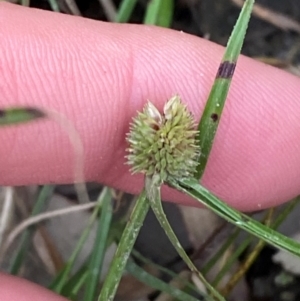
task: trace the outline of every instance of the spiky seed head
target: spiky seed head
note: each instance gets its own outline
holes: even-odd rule
[[[195,129],[195,122],[192,115],[181,101],[180,96],[176,95],[165,104],[162,115],[151,102],[147,103],[142,112],[139,112],[130,125],[130,131],[127,135],[126,139],[129,145],[127,158],[127,162],[131,167],[131,172],[136,173],[141,172],[147,176],[160,175],[161,182],[165,181],[170,177],[174,178],[191,177],[194,173],[197,166],[200,150],[196,142],[197,131]]]

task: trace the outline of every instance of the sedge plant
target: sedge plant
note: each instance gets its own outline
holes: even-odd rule
[[[225,53],[217,73],[201,119],[198,125],[192,114],[188,110],[180,95],[171,96],[165,105],[162,113],[158,111],[152,103],[148,102],[143,109],[133,120],[127,137],[128,147],[127,163],[131,166],[131,171],[143,173],[145,177],[145,183],[144,188],[137,201],[122,235],[109,271],[103,284],[98,300],[106,301],[113,300],[120,280],[125,269],[139,275],[144,275],[146,280],[155,284],[157,288],[175,295],[177,294],[158,280],[154,281],[150,275],[140,272],[138,267],[132,261],[128,261],[137,236],[149,209],[152,209],[174,247],[190,269],[206,287],[207,291],[206,300],[226,300],[204,277],[189,258],[174,233],[164,213],[161,201],[160,191],[162,185],[166,184],[189,195],[229,222],[261,239],[265,242],[299,255],[300,245],[296,242],[286,237],[244,214],[230,207],[200,184],[221,118],[227,95],[241,49],[255,0],[246,0],[231,36],[228,42]],[[94,265],[101,269],[104,251],[104,245],[107,238],[111,215],[111,206],[107,200],[106,205],[108,215],[106,219],[103,214],[102,221],[105,229],[105,237],[98,239],[104,241],[92,255],[87,267],[83,267],[76,282],[76,289],[72,291],[73,298],[86,281],[88,289],[85,293],[87,300],[92,300],[96,293],[96,284],[99,279],[99,271],[93,270],[94,277],[90,271]],[[154,0],[149,3],[144,23],[168,27],[171,23],[174,4],[173,0]],[[45,117],[45,113],[35,108],[7,108],[0,111],[0,126],[26,122]],[[116,22],[124,22],[128,20],[138,0],[122,0]],[[61,293],[71,282],[65,281],[73,263],[68,265],[54,284],[53,290]],[[194,300],[194,297],[189,297],[179,291],[178,300]]]
[[[136,208],[143,202],[148,204],[142,207],[148,211],[149,204],[174,247],[190,269],[195,273],[206,287],[210,296],[219,300],[225,300],[216,289],[211,286],[191,261],[175,235],[163,211],[160,194],[161,186],[165,183],[183,191],[178,181],[193,180],[198,183],[197,177],[201,177],[211,148],[233,74],[236,62],[241,49],[254,1],[246,1],[228,44],[224,57],[219,69],[199,127],[204,123],[203,133],[196,130],[196,123],[192,115],[187,109],[178,95],[171,97],[165,105],[163,115],[158,111],[152,103],[148,102],[143,111],[133,119],[127,139],[129,146],[127,159],[133,173],[140,172],[145,175],[145,186],[141,202],[136,204]],[[113,300],[121,276],[118,272],[125,267],[128,256],[128,244],[122,237],[115,256],[99,297],[98,301]],[[129,223],[141,224],[145,214],[138,219],[134,209]],[[137,233],[131,233],[130,239],[134,243]],[[201,146],[203,139],[208,137],[208,145]],[[127,251],[126,253],[121,251],[124,247]],[[214,101],[217,96],[218,103]]]
[[[198,126],[198,131],[195,131],[195,122],[178,95],[173,97],[165,104],[163,115],[149,101],[144,110],[133,119],[127,139],[129,146],[127,159],[133,173],[140,172],[145,175],[145,186],[142,198],[145,205],[143,210],[148,210],[149,204],[174,247],[192,272],[196,274],[208,290],[208,295],[218,300],[225,300],[216,289],[211,286],[190,260],[172,230],[164,213],[161,203],[160,189],[164,183],[191,196],[228,221],[271,244],[277,247],[282,248],[299,255],[300,245],[296,242],[243,214],[224,203],[199,183],[204,172],[218,127],[236,65],[242,46],[254,2],[253,0],[246,0],[235,27],[230,38],[222,61],[217,72],[215,80],[201,119]],[[127,261],[129,254],[124,258],[121,251],[125,242],[121,239],[117,252],[99,297],[98,301],[113,300],[121,275],[116,274]],[[141,224],[141,218],[136,219],[134,210],[129,223]],[[132,232],[130,239],[134,242],[137,234]],[[126,249],[128,253],[129,246],[127,244]]]

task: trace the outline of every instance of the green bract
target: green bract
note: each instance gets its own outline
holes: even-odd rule
[[[168,100],[163,109],[162,115],[150,101],[145,105],[143,112],[139,112],[130,125],[130,131],[126,138],[129,144],[127,159],[133,173],[141,172],[148,176],[159,175],[161,182],[166,181],[169,177],[176,178],[192,177],[197,167],[200,150],[196,143],[196,138],[197,132],[195,129],[196,124],[192,115],[181,101],[180,97],[177,95]]]

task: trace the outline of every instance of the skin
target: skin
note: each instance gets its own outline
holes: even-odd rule
[[[202,39],[181,32],[137,25],[126,25],[110,24],[17,6],[0,2],[0,89],[1,93],[0,106],[27,105],[55,110],[69,119],[79,133],[85,151],[84,160],[84,176],[87,181],[97,181],[136,194],[142,189],[143,176],[131,176],[125,163],[125,136],[130,120],[149,98],[160,110],[168,98],[178,93],[199,120],[223,53],[224,48]],[[270,207],[284,202],[298,195],[300,191],[300,125],[299,121],[300,111],[300,79],[285,72],[241,56],[238,63],[231,88],[211,154],[202,182],[211,191],[236,208],[247,211]],[[31,124],[0,129],[0,185],[24,185],[40,183],[69,183],[74,181],[74,150],[67,135],[57,123],[50,119]],[[9,276],[0,276],[0,300],[33,300],[32,295],[40,296],[38,300],[64,300],[33,285]],[[190,199],[166,188],[163,192],[164,199],[187,204],[193,204]],[[24,292],[18,288],[24,286]]]
[[[14,300],[23,301],[66,301],[66,299],[53,293],[42,287],[23,279],[4,274],[0,274],[0,280],[1,284],[0,288],[1,300],[4,301],[10,301]]]

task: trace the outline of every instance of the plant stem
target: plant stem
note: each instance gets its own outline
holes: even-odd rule
[[[199,184],[198,180],[194,179],[182,179],[177,182],[175,181],[170,181],[169,184],[179,190],[193,197],[194,199],[203,204],[221,217],[240,228],[248,232],[274,246],[288,251],[296,255],[300,256],[300,243],[293,240],[272,229],[269,228],[259,222],[244,214],[229,206],[214,195],[208,190]]]
[[[112,197],[111,193],[110,188],[104,187],[101,195],[103,199],[100,219],[98,223],[98,229],[96,238],[94,244],[94,246],[89,263],[89,267],[88,276],[86,279],[85,297],[84,298],[85,301],[91,301],[95,300],[96,292],[98,285],[106,249],[109,230],[110,228],[113,211],[111,201]]]
[[[119,283],[126,266],[131,251],[133,247],[140,230],[142,226],[147,213],[149,209],[149,203],[146,197],[145,191],[143,191],[138,198],[136,203],[134,207],[129,220],[124,230],[120,241],[112,262],[108,273],[104,282],[101,292],[99,296],[98,301],[110,301],[114,300],[115,295]]]
[[[183,291],[169,284],[164,282],[160,279],[150,274],[146,271],[140,267],[131,260],[129,260],[126,267],[126,270],[137,279],[142,282],[151,287],[162,292],[166,293],[174,298],[179,301],[199,301],[196,298],[189,295]]]
[[[128,22],[137,3],[137,0],[123,0],[120,5],[118,11],[115,22],[120,23],[124,23]]]
[[[211,295],[215,297],[219,300],[226,301],[220,294],[205,278],[199,271],[190,259],[186,253],[169,223],[163,209],[161,201],[161,187],[159,182],[159,176],[154,175],[152,178],[146,177],[145,186],[148,198],[149,198],[151,208],[164,231],[175,249],[180,256],[187,265],[192,272],[196,274],[202,283],[204,284],[211,294]]]
[[[49,288],[57,293],[61,293],[68,280],[69,276],[70,273],[79,254],[87,239],[93,225],[97,218],[97,217],[102,205],[101,198],[101,194],[99,198],[98,198],[96,207],[95,207],[86,227],[80,237],[75,248],[72,253],[64,268],[63,269],[50,285]]]
[[[227,96],[238,57],[240,54],[251,14],[252,8],[255,0],[246,0],[230,37],[221,63],[211,90],[202,116],[198,128],[199,133],[198,140],[198,144],[200,145],[201,153],[199,160],[199,163],[196,174],[196,178],[200,179],[204,172],[217,130]]]
[[[28,249],[30,242],[30,238],[35,230],[36,228],[35,226],[31,226],[23,232],[23,233],[20,240],[21,242],[19,246],[18,247],[17,253],[13,256],[12,264],[9,271],[13,275],[17,275],[28,251]],[[36,203],[35,203],[32,211],[31,216],[37,215],[43,208],[50,195],[53,193],[54,187],[55,186],[50,185],[46,185],[41,188],[41,189],[38,195],[38,197]]]

